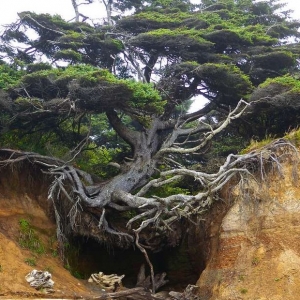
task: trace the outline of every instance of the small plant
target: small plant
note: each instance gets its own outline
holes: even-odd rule
[[[50,273],[54,272],[53,271],[53,269],[49,266],[48,265],[45,269],[45,271],[49,272]]]
[[[257,266],[258,265],[260,260],[259,259],[258,257],[254,257],[252,260],[252,265]]]
[[[53,257],[57,257],[58,255],[58,243],[56,237],[57,236],[51,236],[49,240],[49,249],[52,256]]]
[[[25,261],[25,263],[29,265],[30,266],[36,266],[36,259],[34,258],[26,258]]]
[[[278,282],[278,280],[279,282],[281,278],[275,278],[274,281]]]
[[[238,280],[240,281],[244,281],[245,279],[245,275],[241,274],[238,276]]]
[[[40,240],[35,231],[32,227],[29,221],[25,219],[20,219],[19,223],[20,227],[20,232],[19,243],[22,248],[30,250],[35,253],[40,254],[41,254],[45,253],[45,248],[43,244]]]
[[[84,279],[83,273],[82,275],[78,270],[77,272],[75,269],[75,271],[72,270],[70,271],[73,276],[78,279]]]
[[[51,253],[52,257],[54,257],[54,258],[58,256],[58,251],[55,249],[54,251],[53,249]]]
[[[247,289],[243,288],[239,291],[243,294],[245,294],[249,291]]]
[[[71,270],[71,267],[69,263],[66,263],[64,266],[65,269],[69,271]]]
[[[3,268],[1,264],[0,265],[0,272],[4,271],[3,270]]]

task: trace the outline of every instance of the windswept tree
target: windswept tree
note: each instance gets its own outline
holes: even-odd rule
[[[103,234],[114,237],[124,245],[138,244],[143,234],[143,246],[155,250],[172,243],[172,227],[181,217],[193,220],[212,204],[218,191],[236,174],[246,172],[244,159],[238,155],[231,155],[216,173],[209,174],[193,167],[212,139],[239,117],[251,103],[260,100],[258,106],[248,109],[241,126],[265,132],[265,121],[272,118],[267,114],[276,112],[279,120],[281,109],[300,111],[296,104],[299,94],[297,73],[300,48],[297,42],[299,23],[289,18],[289,12],[283,11],[284,6],[275,0],[259,2],[248,0],[203,1],[197,7],[188,1],[167,0],[151,1],[127,1],[103,0],[109,19],[106,24],[92,24],[87,21],[80,21],[77,1],[73,0],[77,22],[67,22],[60,17],[21,11],[18,22],[6,27],[1,38],[2,58],[10,62],[1,64],[0,86],[1,140],[2,147],[18,147],[26,152],[18,152],[8,149],[1,152],[7,159],[3,163],[25,160],[30,160],[52,175],[53,182],[49,191],[49,197],[53,202],[60,239],[67,231],[78,235],[89,224],[89,236],[104,239]],[[184,105],[195,98],[197,102],[208,101],[190,114]],[[97,178],[90,176],[97,167],[97,163],[110,167],[105,174],[99,173]],[[184,178],[194,178],[197,188],[185,188]],[[116,213],[128,222],[122,226],[114,221]],[[134,12],[128,16],[122,16],[122,12],[129,9]],[[41,63],[39,58],[46,58],[48,63]],[[86,170],[75,168],[82,163]],[[118,10],[118,15],[111,14],[112,10]],[[53,153],[60,157],[52,157]]]

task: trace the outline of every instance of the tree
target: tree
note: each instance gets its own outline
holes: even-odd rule
[[[6,28],[2,36],[1,50],[10,63],[16,65],[17,75],[13,77],[8,70],[1,74],[4,84],[0,100],[1,115],[9,121],[2,124],[2,144],[6,143],[18,134],[25,136],[40,134],[40,146],[46,155],[44,136],[60,145],[64,144],[73,150],[68,162],[57,158],[27,152],[21,153],[3,149],[5,156],[11,156],[6,162],[29,159],[52,174],[53,180],[49,193],[54,205],[60,237],[69,230],[80,234],[87,221],[95,227],[88,235],[103,238],[104,232],[116,237],[115,242],[121,241],[122,246],[134,243],[139,247],[142,234],[144,247],[157,251],[165,244],[170,244],[174,222],[184,218],[192,220],[212,204],[217,192],[236,174],[246,172],[247,156],[230,155],[217,172],[210,174],[191,168],[196,158],[212,139],[242,115],[251,102],[265,103],[268,96],[256,97],[257,92],[298,72],[299,45],[286,43],[287,38],[298,38],[299,23],[288,18],[288,12],[276,12],[284,7],[275,0],[260,2],[244,0],[203,1],[198,9],[188,1],[108,1],[104,3],[108,12],[108,24],[91,25],[86,22],[78,22],[79,11],[75,22],[67,22],[58,16],[25,12],[19,14],[20,20]],[[89,174],[70,165],[71,161],[82,154],[83,150],[91,145],[91,133],[105,116],[107,120],[106,126],[122,139],[129,156],[118,161],[117,174],[104,182],[95,181]],[[205,97],[209,103],[192,113],[182,110],[178,116],[178,108],[197,95]],[[198,181],[199,189],[193,192],[176,187],[186,176]],[[121,11],[134,7],[135,11],[132,15],[114,18],[109,12],[113,6]],[[112,217],[117,213],[127,220],[127,225],[119,228]],[[244,116],[244,122],[250,122],[254,114],[263,115],[254,109]],[[285,101],[285,84],[279,84],[284,106],[290,106]],[[47,57],[49,64],[37,62],[41,56]],[[36,31],[36,37],[30,37],[27,28]],[[14,46],[15,41],[25,44],[22,49]],[[59,210],[59,202],[64,201],[64,209]],[[75,12],[79,5],[73,0]],[[293,90],[295,83],[288,82]],[[278,101],[271,95],[272,101]]]
[[[80,21],[80,17],[82,17],[84,21],[85,20],[89,17],[87,17],[85,16],[79,12],[79,6],[84,5],[90,4],[94,1],[92,0],[86,0],[82,2],[78,2],[77,0],[71,0],[73,8],[74,8],[75,14],[75,21],[78,22]]]

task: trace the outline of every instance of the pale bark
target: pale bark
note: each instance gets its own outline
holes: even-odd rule
[[[99,2],[104,4],[106,10],[106,14],[107,20],[108,25],[113,25],[112,14],[112,8],[113,0],[99,0]]]
[[[75,14],[75,21],[78,22],[79,22],[80,18],[80,15],[77,2],[75,1],[77,0],[71,0],[73,8],[74,8]]]

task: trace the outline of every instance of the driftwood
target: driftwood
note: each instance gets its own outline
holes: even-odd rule
[[[160,292],[155,295],[141,287],[134,288],[113,293],[104,294],[98,297],[92,298],[96,300],[101,300],[118,299],[120,298],[128,300],[158,300],[162,299],[167,300],[200,300],[199,296],[197,296],[198,286],[192,285],[188,285],[183,293],[176,292],[170,291],[172,292]]]
[[[153,276],[154,278],[154,283],[151,282],[152,276],[147,276],[146,278],[145,271],[145,266],[143,263],[138,274],[136,287],[142,287],[146,290],[150,290],[151,287],[152,289],[151,291],[153,292],[153,285],[154,287],[154,293],[161,287],[168,283],[168,280],[165,280],[165,278],[167,274],[165,273],[157,274]]]
[[[197,296],[198,291],[199,287],[194,285],[188,285],[183,293],[173,292],[174,291],[169,292],[169,298],[166,298],[166,300],[170,299],[171,300],[200,300],[199,296]]]
[[[93,298],[98,300],[113,299],[120,299],[118,298],[129,300],[157,300],[161,299],[168,300],[199,300],[197,293],[198,287],[193,285],[188,285],[188,286],[183,293],[175,292],[170,292],[164,291],[157,293],[153,293],[151,289],[153,285],[155,286],[155,290],[166,284],[169,280],[165,280],[166,273],[156,274],[154,277],[154,285],[152,284],[151,276],[146,277],[145,272],[145,264],[143,264],[140,269],[137,278],[137,283],[135,288],[109,293],[102,294],[101,296]],[[108,277],[110,278],[114,278],[115,274],[111,275],[104,275],[100,271],[101,276],[99,277],[104,278]],[[89,280],[94,277],[99,274],[93,274]]]
[[[45,271],[40,271],[33,269],[35,270],[33,270],[25,276],[26,281],[30,284],[31,287],[33,287],[38,290],[43,289],[47,292],[53,292],[52,287],[53,289],[54,282],[51,278],[52,276],[49,272]]]
[[[95,283],[101,287],[102,289],[111,291],[115,292],[117,289],[117,288],[122,286],[122,279],[126,276],[124,275],[119,276],[115,274],[106,275],[102,272],[98,272],[100,273],[96,273],[92,274],[88,280],[88,282],[93,283]]]
[[[91,298],[97,300],[113,299],[117,299],[123,297],[135,295],[136,296],[145,296],[145,298],[133,298],[136,299],[153,299],[155,298],[150,298],[146,296],[148,295],[151,297],[151,293],[144,290],[144,288],[140,287],[136,287],[138,288],[134,288],[121,291],[112,293],[108,293],[101,295],[102,296]]]
[[[156,290],[167,283],[169,281],[165,280],[166,273],[158,274],[154,275],[154,283],[152,283],[151,276],[146,277],[145,272],[145,264],[142,264],[138,274],[137,279],[136,287],[131,289],[127,289],[120,291],[115,291],[111,293],[106,293],[92,299],[96,299],[102,300],[107,299],[116,299],[120,298],[125,299],[143,300],[152,299],[166,299],[166,296],[163,297],[159,294],[154,294],[152,291],[153,285]],[[103,283],[106,282],[108,283],[113,281],[115,283],[121,284],[121,281],[124,275],[122,276],[118,276],[114,274],[112,275],[105,275],[101,272],[98,274],[92,274],[88,282],[95,282],[99,284],[103,287]],[[119,278],[119,281],[116,280]]]
[[[128,300],[148,300],[173,299],[171,298],[166,298],[166,297],[159,294],[153,294],[149,291],[147,291],[143,288],[141,287],[137,287],[135,288],[129,289],[111,293],[102,294],[101,296],[93,298],[91,299],[98,300],[103,300],[118,299],[120,298]]]

